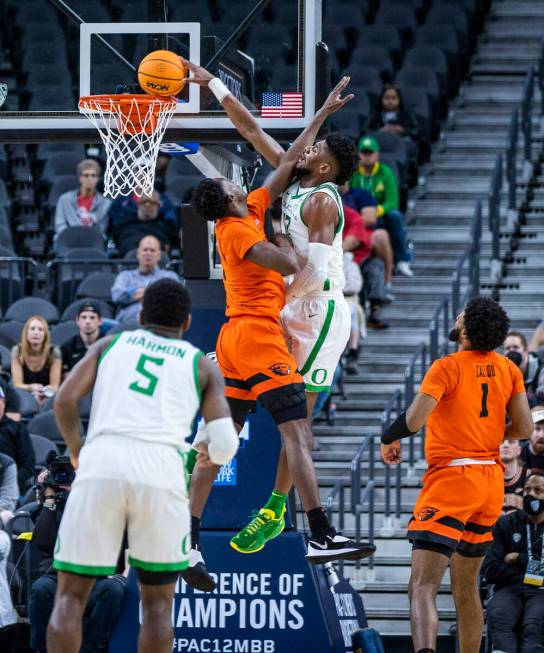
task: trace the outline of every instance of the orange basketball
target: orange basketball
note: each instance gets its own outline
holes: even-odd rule
[[[178,56],[173,52],[165,50],[158,50],[148,54],[141,62],[138,68],[138,81],[142,89],[147,93],[154,95],[162,96],[177,95],[182,89],[184,85],[183,79],[186,77],[186,71]]]

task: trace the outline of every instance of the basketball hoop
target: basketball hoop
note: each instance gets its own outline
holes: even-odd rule
[[[0,83],[0,106],[1,108],[6,99],[8,93],[8,89],[7,84],[3,83]]]
[[[98,130],[106,150],[107,163],[104,178],[105,194],[112,197],[125,196],[133,192],[138,196],[150,196],[154,189],[155,167],[160,145],[166,128],[176,109],[177,101],[175,97],[162,97],[147,95],[115,94],[117,95],[98,95],[81,97],[79,103],[80,112],[86,116]]]

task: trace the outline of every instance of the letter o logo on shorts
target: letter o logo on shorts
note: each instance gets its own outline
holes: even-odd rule
[[[328,374],[327,370],[322,368],[318,368],[311,374],[311,381],[316,385],[320,385],[324,384]]]
[[[189,553],[191,547],[190,546],[190,533],[187,533],[182,540],[181,547],[182,553],[187,556]]]

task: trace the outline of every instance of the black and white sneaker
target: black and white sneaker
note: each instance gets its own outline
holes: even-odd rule
[[[211,575],[207,571],[203,557],[199,550],[192,547],[189,554],[189,567],[181,573],[181,576],[185,582],[193,588],[205,592],[213,592],[216,587],[216,583]]]
[[[330,533],[322,539],[316,539],[310,538],[308,544],[308,551],[306,558],[311,564],[322,564],[336,560],[358,560],[371,556],[375,551],[377,547],[367,542],[358,544],[332,529]]]

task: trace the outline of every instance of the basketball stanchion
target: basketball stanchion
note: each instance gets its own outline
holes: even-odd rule
[[[149,95],[122,94],[82,96],[79,102],[80,112],[88,118],[98,131],[106,150],[106,168],[104,176],[104,193],[110,197],[127,196],[134,192],[138,196],[150,196],[154,190],[155,168],[160,145],[165,131],[177,107],[177,98],[168,96],[162,97]]]

